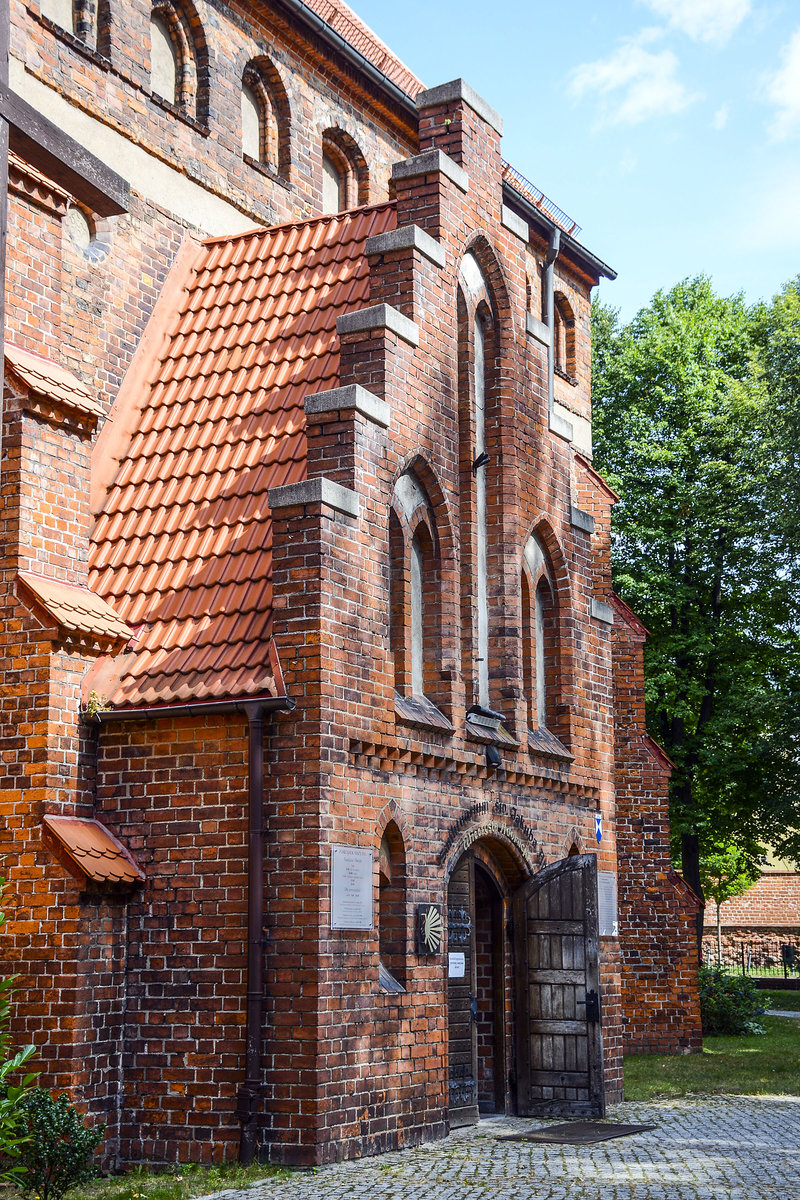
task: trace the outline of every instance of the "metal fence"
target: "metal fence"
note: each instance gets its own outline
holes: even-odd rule
[[[754,977],[779,978],[794,978],[800,975],[800,939],[770,940],[760,937],[757,941],[722,944],[722,965],[731,971]],[[718,962],[718,952],[716,942],[704,939],[703,958],[706,965],[715,966]]]

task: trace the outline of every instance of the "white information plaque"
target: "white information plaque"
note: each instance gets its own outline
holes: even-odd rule
[[[448,955],[448,978],[465,978],[465,952],[450,952]]]
[[[332,884],[331,907],[331,929],[370,929],[374,928],[373,911],[373,853],[371,849],[335,844],[331,849],[331,872]]]
[[[606,871],[598,871],[598,882],[599,936],[604,937],[618,937],[617,884],[615,872]]]

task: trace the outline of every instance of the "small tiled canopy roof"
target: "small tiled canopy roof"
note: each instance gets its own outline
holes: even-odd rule
[[[67,859],[69,864],[88,880],[97,884],[133,884],[144,881],[145,875],[131,854],[111,832],[97,820],[47,814],[43,819],[44,830],[54,838],[56,850]]]
[[[100,417],[102,410],[92,391],[71,372],[45,357],[35,354],[7,341],[4,348],[5,362],[31,391],[93,417]]]
[[[114,610],[107,602],[84,587],[47,578],[31,572],[19,571],[17,577],[33,595],[36,600],[58,626],[71,632],[106,639],[127,641],[134,633],[129,626],[117,616]]]
[[[197,244],[192,274],[174,315],[135,434],[123,455],[95,528],[90,556],[90,584],[137,633],[137,642],[125,659],[125,673],[109,698],[119,707],[275,693],[271,579],[271,522],[267,490],[306,478],[305,396],[338,385],[337,316],[368,304],[368,272],[364,240],[396,225],[394,204],[386,204]]]

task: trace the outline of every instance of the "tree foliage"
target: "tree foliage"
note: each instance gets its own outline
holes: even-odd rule
[[[774,309],[748,309],[741,297],[721,298],[702,276],[660,293],[627,325],[621,325],[613,311],[596,302],[593,313],[593,382],[595,461],[623,497],[615,507],[612,556],[615,587],[651,630],[645,653],[648,727],[676,764],[671,785],[671,819],[675,850],[689,883],[702,895],[700,856],[722,842],[736,845],[753,866],[767,844],[797,859],[800,850],[800,678],[797,560],[798,538],[787,516],[787,473],[793,472],[800,502],[797,449],[787,421],[776,421],[771,378],[789,379],[788,363],[800,388],[800,296],[796,288],[784,303],[795,326],[788,334],[786,315]],[[797,390],[787,381],[782,402],[797,424]]]
[[[707,847],[700,859],[699,870],[701,883],[705,897],[714,901],[716,913],[717,965],[722,966],[721,905],[726,901],[748,890],[755,882],[760,872],[743,850],[731,843]]]

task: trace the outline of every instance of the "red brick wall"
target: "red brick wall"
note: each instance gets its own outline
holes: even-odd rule
[[[761,876],[752,887],[741,895],[730,899],[721,905],[720,914],[723,927],[776,928],[800,928],[800,873],[771,871]],[[707,926],[716,925],[716,906],[712,901],[706,905],[705,918]]]
[[[616,770],[617,828],[620,940],[622,948],[622,1021],[625,1052],[679,1053],[701,1048],[695,924],[697,901],[671,868],[669,849],[668,800],[669,761],[644,732],[644,682],[642,652],[645,630],[622,604],[617,603],[615,628]]]
[[[679,943],[691,919],[685,899],[668,882],[664,778],[639,730],[618,734],[615,769],[612,639],[609,625],[590,616],[591,600],[610,590],[607,489],[548,428],[545,351],[524,332],[541,238],[528,245],[502,225],[499,137],[467,104],[455,103],[425,113],[419,146],[446,148],[470,175],[466,194],[437,172],[396,181],[398,225],[418,224],[443,243],[447,263],[440,269],[412,250],[376,255],[371,261],[371,294],[420,324],[419,349],[383,330],[342,336],[341,383],[358,382],[390,403],[390,431],[347,413],[321,416],[309,428],[309,476],[323,474],[358,492],[358,520],[314,503],[274,509],[275,634],[294,713],[271,719],[266,750],[265,956],[263,1151],[274,1159],[308,1165],[416,1142],[445,1132],[447,1087],[446,994],[443,959],[417,956],[412,928],[418,903],[445,904],[448,872],[471,841],[496,862],[509,891],[544,862],[559,861],[576,841],[608,871],[625,861],[629,882],[620,897],[635,948],[622,965],[616,939],[603,940],[602,960],[607,1099],[620,1099],[623,1004],[630,1023],[634,992],[665,1044],[679,1045],[678,1005],[694,1010],[688,961]],[[47,1082],[67,1087],[108,1122],[111,1161],[231,1158],[236,1152],[235,1092],[242,1079],[246,895],[246,733],[242,717],[107,724],[100,731],[98,769],[78,713],[78,684],[96,650],[55,645],[9,595],[10,569],[24,542],[22,515],[4,547],[4,669],[15,690],[3,711],[10,802],[6,850],[18,918],[6,947],[22,976],[21,1021],[44,1047]],[[386,194],[390,162],[416,149],[416,134],[290,30],[248,27],[252,11],[215,10],[209,133],[177,118],[147,94],[147,65],[139,55],[149,8],[138,2],[112,30],[112,71],[17,7],[14,53],[42,81],[257,219],[294,219],[318,208],[320,134],[332,121],[353,129],[372,166],[374,198]],[[92,265],[44,216],[37,246],[56,289],[44,289],[38,329],[21,303],[12,308],[11,329],[32,350],[44,345],[94,385],[107,408],[128,367],[186,226],[134,192],[130,213],[109,225],[104,259]],[[458,268],[467,247],[477,256],[492,293],[495,333],[488,400],[490,694],[521,744],[503,749],[500,769],[488,769],[484,748],[466,737],[463,712],[475,696],[471,605],[475,528],[458,413]],[[441,684],[457,731],[421,730],[396,720],[389,637],[387,505],[397,476],[413,462],[431,497],[441,555]],[[378,846],[389,819],[403,836],[407,877],[407,993],[393,997],[378,992],[378,931],[346,932],[330,929],[330,846],[342,842],[373,848],[377,896]],[[521,549],[534,528],[551,556],[558,612],[559,730],[575,761],[549,759],[528,748],[520,647]],[[87,894],[39,843],[39,819],[46,808],[85,802],[142,861],[148,880],[129,900]],[[260,37],[270,35],[296,120],[294,174],[288,190],[241,162],[236,144],[240,72]],[[38,429],[28,449],[44,456],[43,487],[57,487],[70,518],[46,542],[48,568],[80,573],[88,519],[81,492],[89,480],[78,448],[74,483],[58,477],[66,443]],[[562,257],[558,270],[577,312],[576,385],[567,384],[573,410],[588,412],[588,311],[591,281]],[[672,922],[669,987],[645,900],[656,886],[656,916]],[[22,422],[18,437],[17,510],[23,513],[30,464]],[[34,287],[31,260],[11,254],[12,286]],[[593,538],[569,524],[575,498],[598,522]],[[509,956],[506,951],[506,1063],[514,1062]],[[616,663],[634,690],[642,687],[638,648]],[[15,211],[20,246],[31,214],[21,202]],[[622,803],[619,847],[616,840],[615,785]],[[593,840],[597,812],[605,823],[602,843]]]

